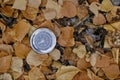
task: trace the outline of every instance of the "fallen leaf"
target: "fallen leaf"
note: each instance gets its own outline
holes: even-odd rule
[[[81,71],[83,72],[78,72],[80,73],[76,74],[72,80],[91,80],[87,74],[87,72],[85,71]]]
[[[57,61],[53,61],[52,66],[53,67],[60,69],[62,66],[62,64],[61,63]]]
[[[29,80],[46,80],[44,75],[40,70],[39,68],[35,67],[33,67],[29,73],[28,76],[29,76]]]
[[[10,54],[13,54],[14,51],[12,46],[10,45],[4,44],[0,44],[0,50],[4,51]]]
[[[56,16],[57,15],[55,10],[53,9],[48,8],[48,9],[43,10],[44,15],[46,20],[51,20],[55,18]]]
[[[60,59],[61,54],[59,50],[58,49],[54,49],[53,51],[48,54],[52,57],[52,59],[56,61]]]
[[[88,75],[91,80],[105,80],[101,78],[93,73],[91,70],[87,69],[87,71]]]
[[[0,21],[0,28],[2,31],[3,33],[5,31],[6,27],[7,26]]]
[[[12,70],[16,72],[21,73],[23,69],[23,60],[17,57],[12,57],[11,68]]]
[[[22,41],[22,40],[26,35],[29,31],[31,25],[25,20],[23,20],[19,21],[15,26],[14,24],[13,31],[14,32],[15,32],[14,36],[13,36],[16,41]]]
[[[72,80],[75,75],[80,71],[77,67],[71,66],[62,66],[56,73],[56,80]]]
[[[106,20],[104,16],[100,13],[99,14],[94,16],[93,20],[93,24],[97,25],[101,25],[107,22],[106,21]]]
[[[76,55],[77,54],[78,57],[81,58],[85,57],[86,53],[87,53],[86,49],[84,45],[79,45],[78,47],[73,49],[73,51]]]
[[[21,10],[25,10],[26,9],[27,1],[28,0],[19,0],[21,1],[15,0],[13,6],[13,8]]]
[[[61,32],[62,32],[58,39],[58,42],[60,45],[65,47],[74,46],[75,42],[73,36],[74,28],[72,27],[63,27],[65,28],[61,28]]]
[[[110,65],[108,66],[110,67],[104,67],[103,70],[105,73],[105,74],[109,79],[113,79],[117,78],[120,73],[119,66],[116,64],[112,64]]]
[[[61,9],[61,15],[69,18],[73,17],[77,15],[77,9],[74,3],[70,1],[65,1],[64,0],[63,5]]]
[[[28,0],[28,5],[35,8],[39,8],[40,4],[41,4],[41,0]]]
[[[12,77],[9,73],[5,73],[0,75],[0,80],[12,80]]]
[[[46,4],[46,8],[53,9],[56,11],[57,15],[56,17],[59,18],[61,17],[60,13],[61,7],[58,3],[52,0],[48,0]]]
[[[116,30],[109,24],[105,24],[104,27],[107,31],[114,32]]]
[[[0,51],[0,58],[4,57],[8,55],[8,53],[4,51]]]
[[[52,57],[51,56],[47,56],[49,57],[47,58],[43,61],[41,65],[44,66],[50,66],[52,62]]]
[[[22,43],[16,42],[15,44],[14,42],[15,55],[20,58],[23,59],[25,59],[30,51],[32,49],[30,47]]]
[[[13,13],[14,13],[14,9],[10,6],[6,6],[1,8],[1,13],[8,17],[12,17]]]
[[[27,6],[26,10],[22,10],[22,14],[26,19],[34,21],[32,20],[35,20],[38,12],[38,8],[30,7],[32,6]]]
[[[85,70],[90,67],[91,67],[91,64],[84,59],[86,58],[81,58],[83,59],[79,59],[77,62],[77,67],[81,70]]]
[[[114,61],[118,64],[119,62],[119,54],[120,56],[119,52],[120,52],[119,48],[112,48],[112,53]]]
[[[88,17],[88,11],[87,7],[86,7],[82,5],[78,7],[77,8],[77,16],[79,17],[79,21],[80,20],[86,17],[87,15]]]
[[[96,15],[98,15],[99,11],[99,5],[101,5],[97,2],[92,2],[89,7],[90,11]]]
[[[28,55],[26,59],[27,63],[30,65],[38,66],[44,62],[48,57],[48,55],[46,54],[38,54],[32,50],[31,50]]]
[[[20,72],[11,71],[13,72],[11,73],[13,77],[14,80],[18,79],[23,73],[23,72],[18,73]]]
[[[108,67],[110,65],[110,61],[111,61],[110,57],[109,57],[105,55],[100,55],[102,56],[98,55],[96,58],[96,62],[94,66],[95,67],[102,67],[100,68],[104,67]],[[92,57],[91,58],[92,60]],[[104,62],[104,63],[103,64],[103,62]]]
[[[111,22],[112,27],[120,31],[119,25],[120,27],[120,21],[112,23]]]
[[[113,6],[111,1],[109,0],[103,0],[101,5],[100,6],[100,10],[106,12],[110,12],[108,11],[112,10]]]
[[[0,73],[4,73],[8,71],[10,69],[11,59],[12,61],[12,57],[13,56],[10,55],[0,58],[0,65],[1,63],[0,68]]]

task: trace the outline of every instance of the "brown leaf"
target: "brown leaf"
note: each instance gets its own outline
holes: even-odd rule
[[[120,31],[119,25],[120,27],[120,21],[112,23],[111,22],[112,27]]]
[[[61,54],[59,50],[58,49],[54,49],[53,51],[48,54],[52,57],[52,59],[56,61],[60,59]]]
[[[6,43],[10,43],[15,42],[14,38],[12,37],[16,34],[14,33],[16,32],[12,31],[13,30],[7,27],[5,31],[2,36],[2,40]]]
[[[48,55],[46,54],[38,54],[32,50],[31,50],[28,55],[26,59],[27,63],[30,65],[38,66],[43,63],[47,58],[48,60]]]
[[[4,51],[0,51],[0,58],[4,57],[8,55],[8,53]]]
[[[11,68],[12,70],[16,72],[21,73],[23,68],[23,60],[17,57],[12,57]]]
[[[61,15],[66,17],[70,17],[69,18],[73,17],[77,15],[77,9],[75,5],[75,4],[70,1],[64,1],[63,4],[61,11]]]
[[[40,4],[41,4],[41,0],[28,0],[28,5],[35,8],[39,8]]]
[[[88,75],[91,80],[105,80],[96,75],[90,70],[88,69],[87,71]]]
[[[17,42],[14,44],[15,53],[16,55],[17,56],[22,59],[25,59],[30,51],[32,49],[30,47],[24,44]]]
[[[16,41],[22,41],[23,39],[29,31],[31,25],[25,20],[23,20],[19,21],[16,25],[15,24],[13,29],[14,35],[13,36]]]
[[[92,66],[91,65],[89,62],[86,62],[85,58],[81,58],[83,59],[79,59],[77,62],[77,66],[80,70],[84,70]]]
[[[76,74],[72,80],[91,80],[88,76],[86,71],[81,71],[83,72],[79,72],[77,75]]]
[[[104,67],[103,70],[104,71],[106,76],[110,79],[114,79],[117,78],[120,73],[119,66],[116,64],[112,64],[108,67]]]
[[[62,66],[56,73],[56,80],[72,80],[75,75],[80,71],[79,69],[73,66]]]
[[[106,21],[105,17],[101,14],[99,12],[99,14],[94,16],[93,20],[93,24],[97,25],[101,25],[105,23],[106,23]]]
[[[13,56],[10,55],[0,58],[0,73],[4,73],[8,71],[10,69],[11,59],[12,61],[12,57]]]
[[[46,8],[49,9],[47,8],[52,9],[54,9],[56,11],[57,15],[56,17],[59,18],[61,17],[60,13],[61,7],[58,3],[52,0],[47,0]]]
[[[80,20],[86,17],[87,15],[88,17],[88,11],[87,7],[80,5],[82,6],[77,7],[78,12],[77,13],[78,16]]]
[[[2,31],[3,33],[5,31],[6,27],[7,26],[0,21],[0,28]]]
[[[5,73],[0,75],[0,80],[12,80],[12,77],[9,73]]]
[[[28,0],[19,0],[21,1],[15,0],[14,5],[13,3],[13,8],[17,9],[24,10],[26,9],[27,1]]]
[[[40,70],[39,68],[35,67],[33,67],[29,73],[28,76],[29,74],[29,80],[46,80],[44,75]]]
[[[55,10],[53,9],[48,9],[50,8],[43,10],[44,15],[46,20],[50,20],[55,18],[56,16],[57,15]]]
[[[97,2],[92,2],[89,7],[90,11],[96,15],[98,15],[99,11],[99,6],[97,5],[101,5]]]
[[[79,45],[78,47],[73,49],[73,51],[76,55],[77,54],[78,57],[81,58],[85,57],[86,53],[87,53],[86,49],[84,45]]]
[[[1,13],[8,17],[12,17],[14,10],[11,6],[6,6],[1,8]]]
[[[14,51],[12,46],[10,45],[4,44],[0,44],[0,50],[4,51],[10,54],[13,54]]]
[[[100,6],[100,10],[106,12],[110,12],[108,11],[112,10],[113,6],[111,1],[109,0],[103,0],[101,5]]]
[[[38,8],[30,7],[32,6],[27,6],[26,10],[24,10],[23,9],[22,14],[26,19],[33,20],[31,21],[35,20],[38,12]]]
[[[65,47],[74,46],[75,42],[73,36],[74,28],[72,27],[63,27],[65,28],[61,28],[61,32],[62,32],[58,39],[58,42],[60,45]]]

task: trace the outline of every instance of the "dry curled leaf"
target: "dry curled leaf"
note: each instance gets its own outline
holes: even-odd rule
[[[117,78],[120,73],[119,66],[116,64],[113,64],[109,65],[109,67],[104,67],[103,70],[105,73],[105,74],[108,78],[113,80],[113,79]]]
[[[78,16],[80,20],[86,17],[87,15],[88,17],[88,11],[87,7],[80,5],[82,6],[77,7],[77,12],[78,10],[77,15]]]
[[[33,67],[29,73],[28,76],[29,76],[29,80],[46,80],[44,75],[40,70],[39,68],[35,67]]]
[[[28,0],[28,5],[35,8],[39,8],[40,4],[41,4],[41,0]]]
[[[83,72],[80,72],[74,76],[75,77],[71,80],[91,80],[88,75],[86,71],[81,71]]]
[[[4,73],[8,71],[10,69],[11,59],[12,61],[12,56],[10,55],[6,56],[5,56],[1,58],[0,59],[0,73]]]
[[[28,0],[15,0],[13,6],[13,8],[17,9],[24,10],[26,9],[27,1]]]
[[[87,71],[88,75],[91,80],[105,80],[101,78],[93,73],[91,70],[87,69]]]
[[[38,54],[32,50],[31,50],[28,55],[26,59],[27,63],[30,65],[38,66],[43,63],[47,58],[48,60],[48,55],[46,54],[42,55],[44,54]]]
[[[0,21],[0,28],[2,31],[3,33],[5,31],[6,27],[7,26]]]
[[[34,21],[32,20],[35,20],[38,12],[38,8],[30,7],[32,6],[27,6],[26,10],[22,10],[22,14],[26,19]]]
[[[1,8],[1,13],[8,17],[12,17],[14,10],[11,6],[6,6]]]
[[[106,12],[110,12],[108,11],[112,10],[113,6],[111,0],[103,0],[101,5],[100,6],[100,10]]]
[[[48,0],[46,6],[46,8],[53,9],[56,11],[57,15],[56,17],[58,18],[61,17],[60,13],[61,7],[58,3],[52,0]]]
[[[112,27],[120,31],[119,25],[120,27],[120,21],[112,23],[111,22]]]
[[[22,72],[23,62],[23,60],[17,57],[12,57],[11,68],[13,71],[20,73]]]
[[[11,73],[13,77],[14,80],[18,79],[23,73],[24,72],[18,72],[12,71],[12,73]]]
[[[0,80],[12,80],[12,77],[9,73],[5,73],[0,75]]]
[[[86,49],[84,45],[79,45],[78,47],[73,49],[73,51],[76,55],[77,53],[77,55],[79,58],[83,58],[86,54],[87,53]]]
[[[107,31],[114,32],[116,30],[109,24],[105,24],[104,27]]]
[[[112,53],[114,61],[118,64],[119,62],[119,57],[120,53],[118,52],[120,52],[119,48],[112,48]]]
[[[63,66],[59,69],[58,70],[56,73],[56,80],[72,80],[75,75],[80,71],[77,67],[71,66]]]
[[[90,11],[96,15],[98,15],[99,11],[99,6],[97,5],[101,5],[97,2],[92,2],[89,7]]]
[[[25,59],[30,51],[32,49],[30,47],[22,43],[16,42],[15,44],[14,42],[14,47],[16,56],[22,59]]]
[[[0,50],[4,51],[10,54],[13,54],[14,51],[12,46],[10,45],[4,44],[0,44]]]
[[[52,59],[56,61],[60,59],[61,54],[59,50],[58,49],[54,49],[53,51],[48,54],[52,57]]]
[[[61,32],[62,32],[58,39],[58,42],[60,45],[65,47],[74,46],[75,42],[73,36],[74,28],[72,27],[63,27],[65,28],[61,28]]]
[[[90,62],[92,66],[97,67],[102,67],[100,68],[104,67],[108,67],[110,64],[111,60],[109,56],[104,55],[92,54]],[[104,63],[103,64],[103,62],[104,62]]]
[[[22,41],[22,40],[26,35],[29,31],[31,25],[25,20],[23,20],[19,21],[16,25],[15,23],[13,30],[14,34],[13,36],[16,41]]]
[[[43,10],[44,16],[46,20],[51,20],[55,18],[56,16],[57,15],[55,10],[53,9],[48,8],[48,9]]]
[[[4,51],[0,51],[0,58],[3,57],[7,56],[8,54],[8,53]]]
[[[64,1],[63,4],[61,11],[61,15],[67,17],[71,18],[72,17],[76,16],[77,14],[77,9],[74,3],[70,1]]]
[[[2,39],[5,43],[9,44],[8,43],[16,42],[15,41],[13,37],[15,35],[14,31],[11,31],[13,30],[7,27],[5,31],[2,36]]]
[[[93,24],[97,25],[101,25],[107,22],[106,21],[106,20],[104,16],[100,13],[99,14],[94,16],[93,20]]]
[[[80,70],[84,70],[92,66],[91,65],[91,64],[84,59],[86,58],[81,58],[83,59],[79,59],[77,62],[77,66]]]

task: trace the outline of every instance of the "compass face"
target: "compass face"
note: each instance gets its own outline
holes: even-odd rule
[[[30,39],[30,42],[31,46],[35,52],[36,51],[38,53],[44,54],[47,53],[51,52],[54,48],[56,44],[56,38],[53,32],[50,30],[46,28],[39,28],[41,29],[36,29],[38,30],[34,31]]]

